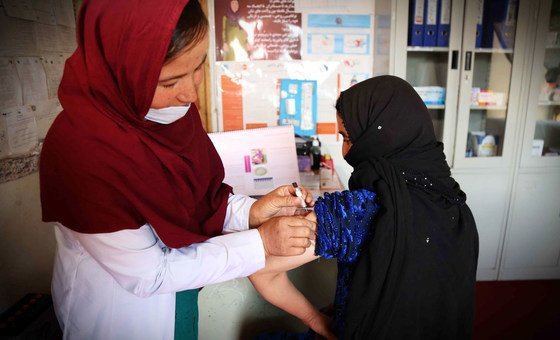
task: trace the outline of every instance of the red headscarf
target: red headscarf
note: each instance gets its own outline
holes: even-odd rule
[[[59,90],[59,97],[64,110],[58,116],[45,139],[40,162],[41,198],[43,221],[56,221],[76,231],[84,233],[102,233],[137,228],[149,222],[165,244],[175,248],[202,241],[221,232],[223,226],[230,187],[223,183],[224,171],[220,158],[202,126],[197,109],[193,103],[186,116],[171,124],[165,125],[143,120],[152,101],[170,40],[179,17],[188,0],[146,0],[142,1],[114,0],[85,0],[80,11],[77,30],[78,48],[67,61]]]

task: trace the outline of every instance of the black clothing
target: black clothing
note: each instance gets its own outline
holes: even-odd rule
[[[354,169],[349,181],[350,190],[366,189],[377,193],[381,207],[371,225],[372,238],[362,251],[352,278],[346,313],[344,339],[471,339],[474,309],[474,292],[478,252],[478,236],[474,219],[466,203],[466,197],[452,177],[443,152],[443,144],[436,141],[430,115],[425,105],[412,87],[402,79],[392,76],[380,76],[361,82],[341,93],[336,109],[343,121],[352,145],[345,159]]]

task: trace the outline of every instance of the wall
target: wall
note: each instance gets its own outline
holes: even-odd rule
[[[6,126],[6,112],[31,110],[31,119],[36,125],[29,130],[37,134],[33,137],[36,149],[59,109],[56,92],[62,71],[63,62],[75,48],[74,9],[72,0],[42,1],[4,1],[0,9],[0,57],[4,61],[1,76],[0,109],[4,120],[0,126],[0,168],[0,268],[2,268],[2,278],[0,282],[0,312],[4,311],[27,293],[49,293],[55,245],[53,229],[50,225],[42,222],[39,193],[39,179],[36,167],[38,154],[32,154],[22,149],[17,150],[8,141],[10,134]],[[30,74],[10,73],[10,67],[16,68],[17,61],[22,58],[31,58],[41,65]],[[22,164],[23,156],[33,160],[22,169],[16,166]],[[17,165],[14,167],[6,167],[8,163]]]
[[[5,310],[27,293],[49,293],[51,276],[55,245],[53,229],[47,224],[41,222],[41,213],[39,197],[38,173],[30,175],[14,181],[0,184],[0,268],[2,268],[2,280],[0,280],[0,312]]]

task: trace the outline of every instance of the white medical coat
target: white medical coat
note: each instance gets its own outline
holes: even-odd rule
[[[63,331],[64,339],[136,339],[174,339],[175,293],[250,275],[265,266],[265,253],[258,230],[248,230],[249,209],[255,200],[243,195],[230,195],[224,228],[225,234],[191,246],[175,249],[166,247],[148,223],[137,229],[128,229],[115,232],[98,234],[86,234],[73,231],[59,224],[54,227],[57,244],[52,286],[55,311]]]

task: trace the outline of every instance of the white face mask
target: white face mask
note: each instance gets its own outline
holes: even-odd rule
[[[162,124],[169,124],[174,122],[186,115],[190,107],[191,103],[186,104],[188,105],[180,106],[174,106],[158,109],[154,109],[150,108],[144,119],[152,121]]]

